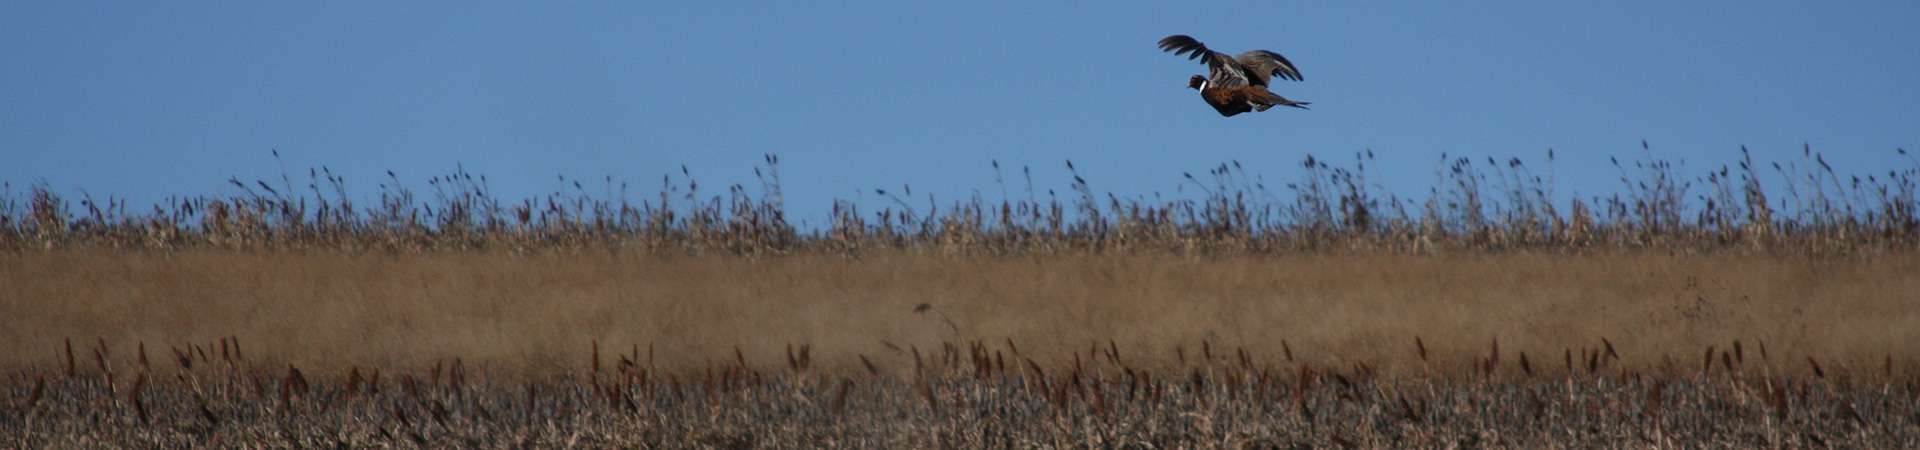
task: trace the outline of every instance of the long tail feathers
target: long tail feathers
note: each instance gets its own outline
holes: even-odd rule
[[[1288,106],[1302,109],[1306,109],[1310,102],[1295,101],[1287,99],[1271,92],[1263,92],[1252,103],[1254,103],[1256,111],[1264,112],[1274,106]]]

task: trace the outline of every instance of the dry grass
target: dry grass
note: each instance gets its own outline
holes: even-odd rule
[[[0,442],[20,446],[150,446],[189,443],[281,447],[350,445],[840,447],[1359,446],[1363,447],[1637,445],[1902,447],[1920,442],[1920,373],[1911,350],[1920,320],[1911,305],[1920,258],[1907,254],[1836,258],[1620,253],[1577,255],[1515,253],[1432,256],[1357,253],[1225,258],[1072,255],[960,258],[883,252],[859,257],[663,257],[615,252],[522,255],[448,252],[403,255],[284,251],[145,253],[66,250],[0,256],[1,368],[11,376],[1,389]]]
[[[827,366],[854,367],[856,353],[901,360],[881,342],[932,348],[943,341],[1012,339],[1031,355],[1060,357],[1112,339],[1139,364],[1170,364],[1176,344],[1244,347],[1263,359],[1278,356],[1284,340],[1299,359],[1332,366],[1363,362],[1388,370],[1409,368],[1416,335],[1438,354],[1479,354],[1496,337],[1506,351],[1555,356],[1612,341],[1627,365],[1654,367],[1669,356],[1690,365],[1708,345],[1765,344],[1777,359],[1816,356],[1838,367],[1874,365],[1890,354],[1906,362],[1920,336],[1920,312],[1911,307],[1920,286],[1920,258],[1905,253],[1861,259],[1631,253],[1576,256],[1519,253],[1434,256],[1307,254],[1288,257],[1209,258],[1110,256],[945,257],[882,253],[863,257],[665,257],[611,253],[517,255],[469,253],[414,255],[203,251],[166,254],[61,251],[0,257],[0,340],[11,343],[0,355],[0,368],[52,367],[62,339],[105,340],[122,349],[143,341],[158,348],[237,336],[261,363],[337,370],[352,365],[418,367],[457,355],[477,367],[522,374],[577,368],[591,340],[619,349],[654,347],[663,366],[690,368],[711,364],[737,347],[754,361],[777,361],[787,344],[811,344]],[[921,302],[935,311],[915,314]]]
[[[0,192],[0,404],[0,447],[314,446],[1091,447],[1379,447],[1506,446],[1911,447],[1920,445],[1920,308],[1920,162],[1879,176],[1841,177],[1815,152],[1767,171],[1743,154],[1736,167],[1691,177],[1645,150],[1646,159],[1617,164],[1625,191],[1605,197],[1555,198],[1551,178],[1516,160],[1443,159],[1426,200],[1384,196],[1366,177],[1369,154],[1345,168],[1309,158],[1284,189],[1228,164],[1188,181],[1197,199],[1102,198],[1073,167],[1066,196],[1010,184],[994,164],[1001,198],[922,203],[909,189],[875,191],[890,204],[875,210],[837,201],[826,225],[806,230],[789,223],[771,155],[757,191],[734,185],[723,195],[705,194],[687,172],[664,180],[657,200],[591,195],[583,185],[519,203],[495,198],[482,177],[459,172],[430,179],[431,193],[416,194],[391,175],[375,205],[350,202],[343,177],[316,169],[303,192],[291,180],[232,182],[239,194],[179,199],[146,211],[84,197],[77,208],[45,186]]]

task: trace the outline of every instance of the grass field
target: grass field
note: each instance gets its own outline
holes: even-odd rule
[[[384,185],[377,204],[354,203],[335,174],[314,170],[305,195],[287,178],[233,183],[238,194],[181,199],[139,214],[113,201],[72,203],[44,186],[0,197],[0,447],[620,446],[677,447],[1559,447],[1563,446],[1908,447],[1920,445],[1920,276],[1920,203],[1913,192],[1920,165],[1846,183],[1810,151],[1806,162],[1774,166],[1787,192],[1768,191],[1753,160],[1695,177],[1657,160],[1618,164],[1626,190],[1613,196],[1565,199],[1520,161],[1443,160],[1429,199],[1385,197],[1365,181],[1364,157],[1350,169],[1310,160],[1281,193],[1231,164],[1188,180],[1204,194],[1185,200],[1150,201],[1098,195],[1078,173],[1065,198],[1028,194],[920,207],[910,190],[875,192],[894,203],[874,210],[837,202],[826,225],[808,230],[788,222],[775,158],[768,157],[760,187],[703,195],[693,180],[668,178],[657,199],[594,198],[582,188],[518,202],[498,200],[471,174],[434,177],[430,195]]]
[[[15,415],[0,424],[22,445],[162,442],[177,439],[320,445],[468,439],[476,446],[583,443],[910,446],[1307,443],[1373,446],[1598,442],[1758,445],[1900,445],[1914,443],[1917,364],[1908,344],[1920,338],[1920,316],[1912,306],[1920,260],[1909,253],[1847,258],[1612,253],[1577,256],[1519,253],[1418,256],[1352,253],[1220,258],[1067,255],[986,257],[873,254],[857,257],[664,257],[615,253],[360,255],[284,251],[133,254],[77,250],[0,257],[0,310],[6,313],[4,365]],[[380,370],[383,395],[353,386]],[[143,396],[144,422],[129,395]],[[176,350],[197,363],[183,371]]]

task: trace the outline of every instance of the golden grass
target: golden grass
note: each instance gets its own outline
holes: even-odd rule
[[[495,376],[565,373],[586,367],[595,341],[611,354],[654,353],[660,367],[690,369],[731,363],[737,347],[750,364],[778,367],[787,345],[808,344],[825,369],[863,372],[863,354],[885,370],[909,370],[914,357],[886,345],[935,351],[944,342],[1010,340],[1035,360],[1060,361],[1112,341],[1130,365],[1166,367],[1199,354],[1203,340],[1218,359],[1242,348],[1259,361],[1285,361],[1284,351],[1312,364],[1343,368],[1359,362],[1391,372],[1421,371],[1467,372],[1497,338],[1505,370],[1516,371],[1519,352],[1531,355],[1529,369],[1560,372],[1565,354],[1600,350],[1609,339],[1627,368],[1697,372],[1703,349],[1742,341],[1749,361],[1763,343],[1773,365],[1804,373],[1810,356],[1831,371],[1879,372],[1889,356],[1903,370],[1913,362],[1912,343],[1919,341],[1920,254],[1905,252],[1850,258],[1625,252],[1578,255],[1515,252],[1433,256],[1352,253],[1222,258],[1053,254],[1010,257],[957,257],[875,252],[856,258],[817,256],[753,258],[726,256],[663,257],[610,251],[516,255],[497,253],[350,254],[335,252],[261,251],[129,252],[54,250],[0,255],[0,371],[53,370],[64,365],[63,340],[77,340],[85,369],[88,349],[102,338],[123,359],[141,342],[163,359],[169,347],[210,346],[223,337],[236,336],[251,363],[270,368],[292,364],[330,374],[360,367],[422,368],[456,357]],[[1415,337],[1433,354],[1431,366],[1421,365]]]

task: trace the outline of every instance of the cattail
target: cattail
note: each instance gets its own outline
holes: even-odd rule
[[[144,388],[147,382],[147,375],[144,371],[137,375],[136,380],[128,395],[129,401],[133,406],[142,425],[150,424],[150,417],[141,397],[141,392]]]
[[[1740,341],[1736,339],[1732,342],[1733,356],[1736,363],[1744,364],[1744,358],[1742,345]]]
[[[1205,361],[1211,362],[1213,359],[1213,355],[1211,351],[1210,345],[1210,341],[1202,339],[1202,354]]]
[[[140,367],[142,372],[146,372],[150,371],[150,365],[144,345],[144,341],[138,342],[138,357],[137,361]]]
[[[102,340],[102,346],[94,349],[94,354],[96,362],[102,373],[103,380],[108,393],[110,395],[117,393],[114,382],[114,377],[106,356],[104,350],[104,341]]]
[[[736,345],[734,347],[734,351],[738,367],[744,369],[746,366],[743,353],[740,347]]]
[[[794,352],[792,344],[788,343],[785,348],[787,361],[791,371],[798,373],[799,371],[799,367],[798,360]]]
[[[1731,352],[1723,351],[1721,353],[1721,361],[1725,369],[1729,372],[1735,372],[1735,369]]]
[[[455,395],[459,396],[463,391],[464,382],[466,373],[462,358],[456,357],[450,370],[449,377],[449,386]],[[302,379],[302,394],[305,394],[305,386],[304,379]]]
[[[1530,377],[1534,374],[1529,360],[1524,352],[1519,352],[1519,363],[1525,374]]]
[[[23,409],[26,410],[31,410],[43,396],[45,385],[45,378],[41,375],[36,375],[34,388],[32,389]]]
[[[591,368],[593,373],[597,374],[601,372],[601,364],[600,351],[597,339],[591,340]]]
[[[933,383],[922,379],[919,383],[923,394],[932,413],[937,416],[942,414],[940,404],[934,389]]]
[[[1034,378],[1040,380],[1043,386],[1048,385],[1048,380],[1045,371],[1033,360],[1029,358],[1026,361],[1030,370],[1032,373]]]
[[[868,372],[873,376],[877,376],[880,374],[879,369],[863,354],[858,355],[861,362]]]
[[[1415,342],[1416,346],[1416,354],[1423,363],[1428,361],[1428,351],[1423,341],[1420,337],[1416,336]]]
[[[1714,346],[1709,345],[1707,348],[1703,358],[1702,367],[1701,371],[1703,375],[1709,373],[1711,369],[1712,358],[1715,352]]]
[[[528,411],[538,411],[536,397],[536,388],[534,383],[530,381],[526,386],[526,402]]]
[[[301,371],[290,364],[288,377],[292,382],[297,394],[305,398],[309,392],[310,386],[307,380]]]
[[[364,380],[357,366],[351,367],[347,379],[347,389],[346,396],[350,398],[356,396],[362,388]]]
[[[368,377],[367,386],[367,391],[369,395],[379,395],[381,387],[381,373],[378,367],[372,369],[371,375]]]
[[[829,409],[832,414],[839,415],[844,409],[849,392],[853,385],[853,380],[844,378],[843,381],[838,388],[832,398],[829,404]]]
[[[1109,339],[1109,357],[1110,361],[1117,365],[1123,364],[1120,359],[1120,354],[1117,348],[1117,344],[1111,339]]]
[[[923,363],[921,353],[918,351],[917,346],[910,346],[915,362],[915,370],[917,374],[923,371],[924,364]]]
[[[280,384],[279,399],[282,406],[282,414],[291,412],[292,404],[292,377],[289,376],[283,379]]]
[[[1283,339],[1282,341],[1283,351],[1284,356],[1289,363],[1293,363],[1295,360],[1293,353],[1287,340]]]
[[[1825,376],[1824,372],[1822,368],[1812,356],[1808,356],[1807,360],[1813,372],[1817,378],[1824,378]]]
[[[1643,408],[1643,414],[1650,417],[1658,417],[1660,410],[1663,406],[1663,392],[1664,382],[1655,382],[1649,386],[1649,390],[1646,402]]]
[[[71,338],[66,338],[65,343],[65,359],[66,363],[65,368],[65,376],[69,378],[73,378],[76,372],[75,365],[75,359],[72,347]]]

